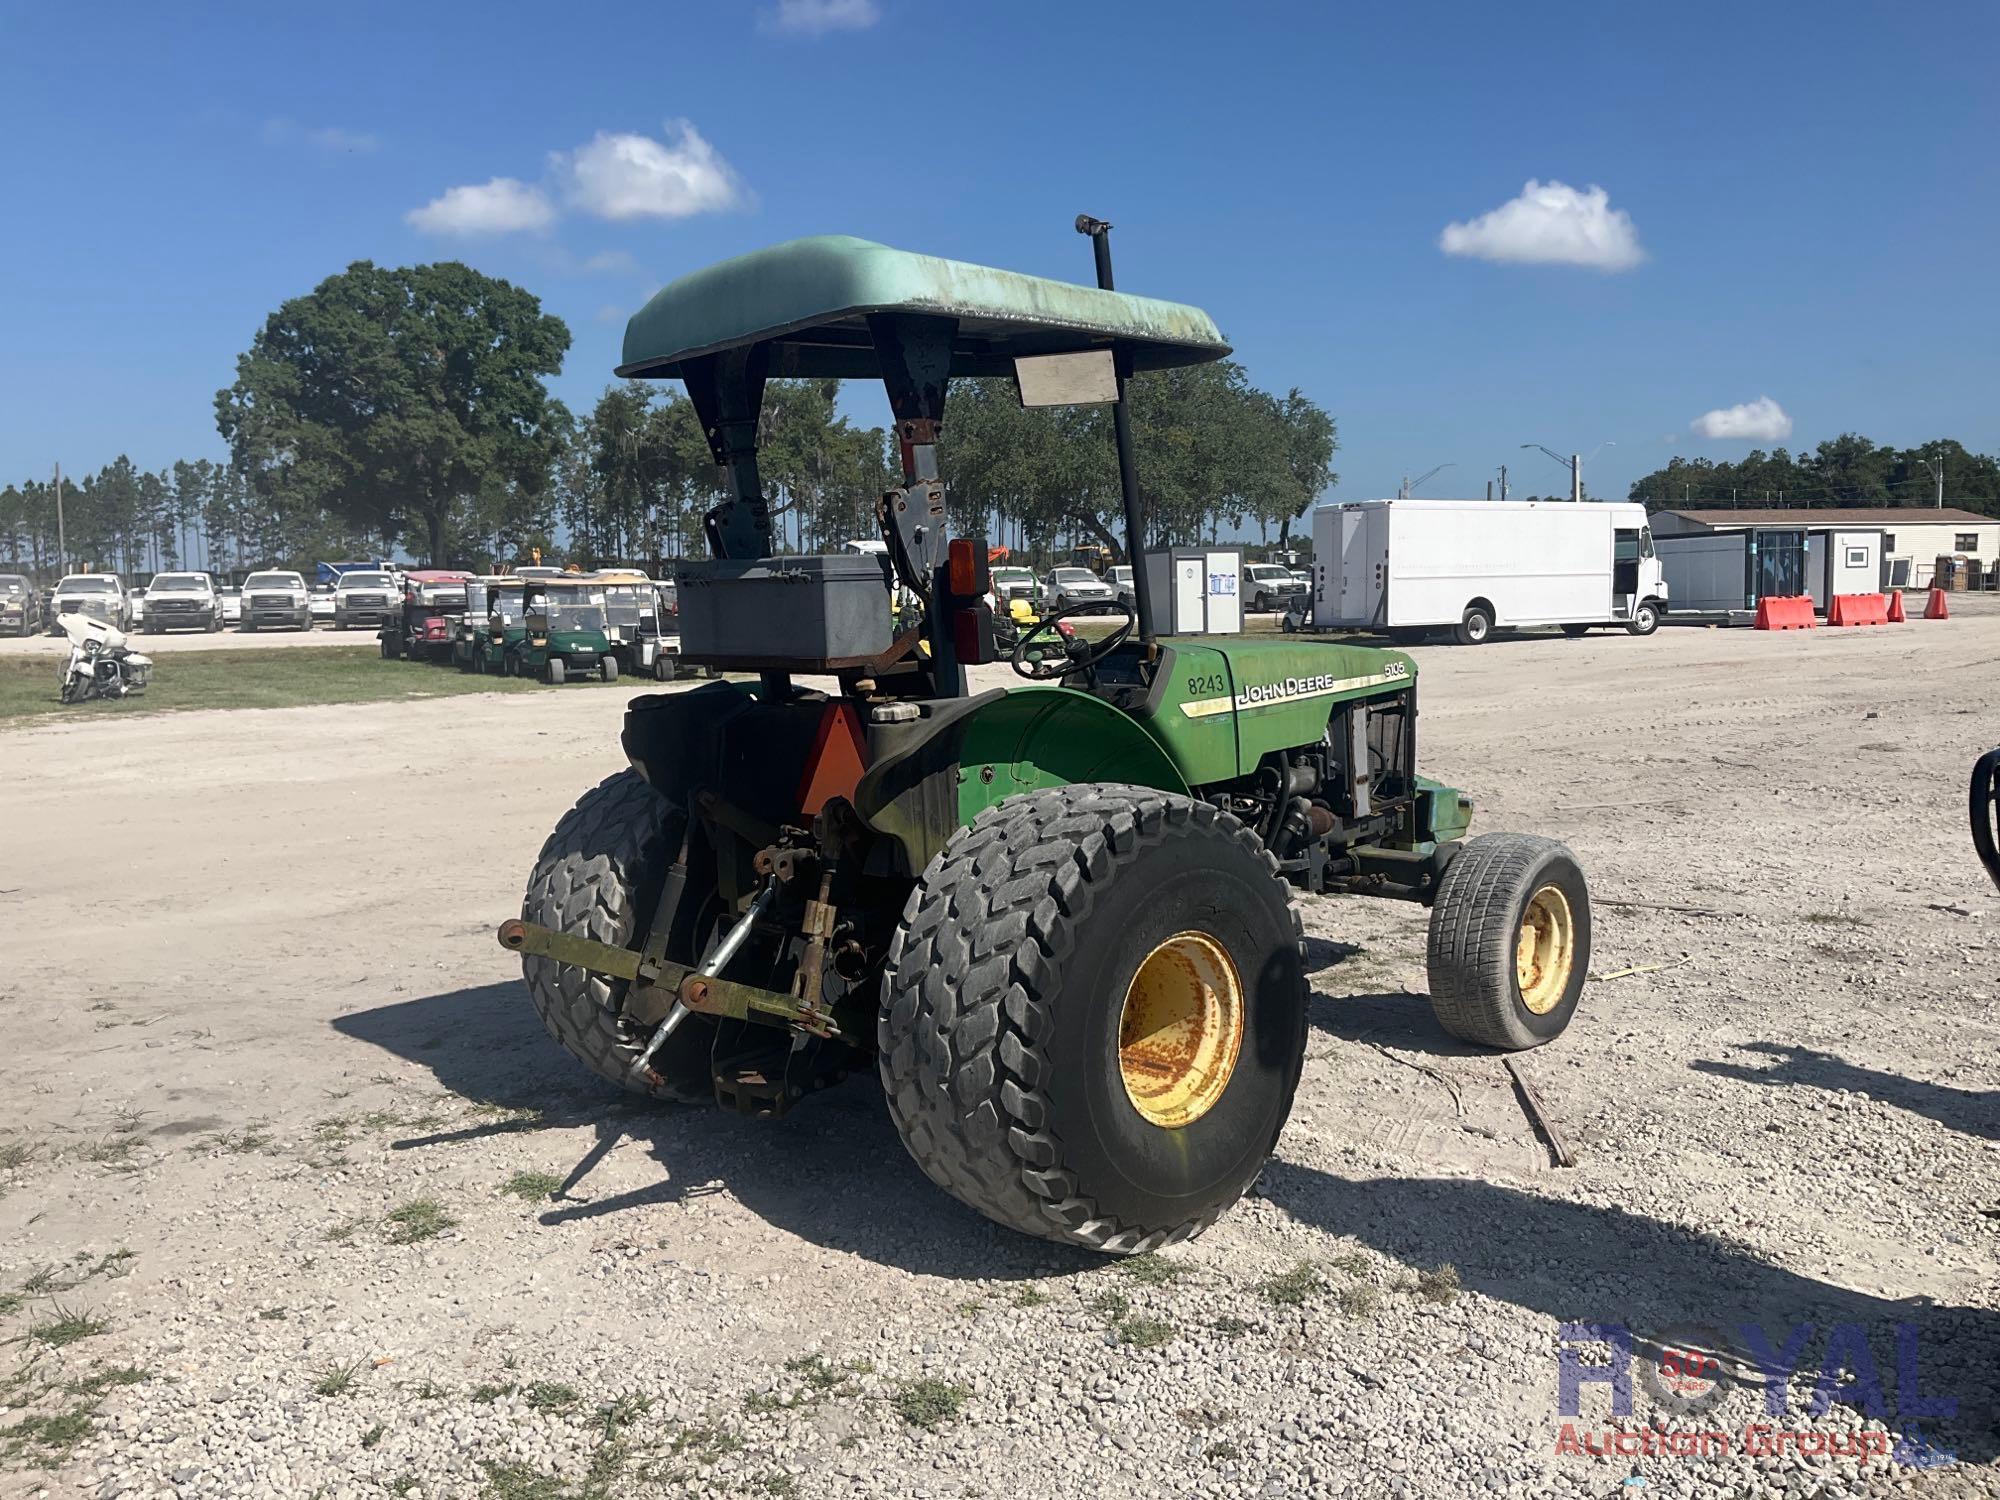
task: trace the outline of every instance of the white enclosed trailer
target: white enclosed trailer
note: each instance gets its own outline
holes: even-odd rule
[[[1383,499],[1322,506],[1314,514],[1312,622],[1316,628],[1377,629],[1411,636],[1448,628],[1462,644],[1482,643],[1497,628],[1560,626],[1575,634],[1592,626],[1620,626],[1637,635],[1651,634],[1667,605],[1667,591],[1641,504],[1541,501],[1511,502]]]

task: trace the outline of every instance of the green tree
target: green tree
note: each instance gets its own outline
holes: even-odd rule
[[[273,312],[238,363],[236,382],[216,395],[217,425],[256,495],[282,512],[323,512],[359,533],[421,544],[432,563],[445,561],[449,539],[477,532],[476,509],[496,479],[537,494],[544,489],[567,422],[543,381],[558,371],[570,341],[569,329],[526,291],[453,262],[387,270],[362,260]]]

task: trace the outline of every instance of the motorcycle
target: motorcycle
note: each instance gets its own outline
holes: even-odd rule
[[[70,653],[59,674],[60,701],[68,705],[98,698],[120,698],[143,691],[151,679],[153,660],[128,648],[125,634],[111,625],[79,613],[58,614],[56,622],[70,642]]]

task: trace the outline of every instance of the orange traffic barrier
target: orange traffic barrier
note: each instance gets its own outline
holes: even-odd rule
[[[1949,618],[1945,589],[1933,587],[1930,591],[1923,617],[1927,620],[1941,620]]]
[[[1887,623],[1905,623],[1907,619],[1901,589],[1895,589],[1888,594]]]
[[[1753,628],[1763,630],[1807,629],[1816,626],[1811,597],[1807,596],[1783,597],[1766,596],[1758,601]]]
[[[1827,625],[1834,626],[1878,625],[1889,623],[1887,597],[1879,594],[1832,595],[1827,614]]]

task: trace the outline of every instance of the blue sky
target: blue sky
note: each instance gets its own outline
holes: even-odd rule
[[[531,288],[575,335],[557,393],[584,408],[610,377],[625,316],[658,284],[711,259],[806,233],[836,232],[1083,281],[1089,252],[1069,224],[1079,210],[1112,219],[1121,288],[1199,303],[1214,314],[1259,385],[1303,388],[1338,418],[1343,499],[1393,492],[1399,476],[1452,463],[1424,494],[1477,493],[1504,462],[1519,492],[1560,489],[1564,474],[1521,442],[1601,452],[1587,473],[1596,493],[1616,493],[1674,453],[1739,456],[1751,439],[1696,435],[1703,413],[1710,431],[1790,432],[1795,448],[1851,428],[1899,444],[1950,434],[1985,452],[2000,448],[2000,303],[1992,267],[2000,237],[2000,111],[1988,78],[2000,21],[1993,4],[1381,6],[797,0],[568,6],[429,0],[423,5],[35,5],[0,0],[0,113],[9,141],[0,258],[0,480],[95,468],[123,451],[145,467],[221,452],[211,401],[268,311],[354,260],[460,259]],[[872,421],[886,415],[872,393],[851,404]]]

